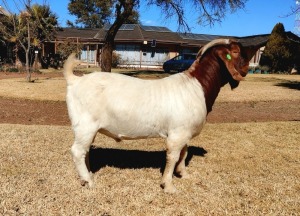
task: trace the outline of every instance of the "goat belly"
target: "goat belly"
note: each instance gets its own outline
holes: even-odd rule
[[[155,110],[145,109],[141,106],[137,106],[133,109],[127,109],[118,107],[110,108],[109,111],[105,113],[99,122],[99,127],[106,131],[112,134],[119,139],[137,139],[151,137],[156,137],[161,136],[166,137],[167,131],[166,118],[159,111]]]

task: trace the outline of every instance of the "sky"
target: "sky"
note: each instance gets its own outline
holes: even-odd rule
[[[294,32],[295,15],[289,16],[285,16],[291,12],[291,8],[296,6],[296,0],[248,0],[244,9],[240,9],[232,14],[227,12],[226,16],[221,23],[216,23],[212,26],[201,26],[196,22],[197,16],[193,10],[193,8],[186,8],[186,18],[192,33],[217,35],[232,36],[246,36],[262,34],[269,34],[277,23],[283,23],[285,30]],[[143,25],[164,26],[175,32],[178,28],[178,26],[175,19],[166,21],[160,9],[153,6],[149,7],[145,5],[145,1],[141,1],[141,6],[139,10],[140,14],[140,20]],[[32,0],[33,3],[43,4],[45,1],[50,7],[51,11],[57,15],[60,26],[65,27],[67,19],[73,21],[77,18],[69,14],[67,7],[70,0]],[[18,2],[18,0],[5,0],[10,4],[11,10],[16,10],[13,2]]]

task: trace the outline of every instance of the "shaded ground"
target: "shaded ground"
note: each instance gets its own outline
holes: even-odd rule
[[[214,104],[213,111],[208,116],[208,122],[212,123],[227,122],[255,122],[278,121],[300,121],[300,101],[278,101],[274,102],[255,102],[247,103],[243,102],[221,103],[222,102]],[[66,103],[64,102],[42,101],[0,98],[0,123],[8,123],[30,125],[68,125],[70,124],[67,112]]]
[[[12,99],[0,98],[0,123],[24,124],[25,125],[70,125],[69,120],[67,112],[66,103],[64,102],[40,101],[27,100],[17,99]]]

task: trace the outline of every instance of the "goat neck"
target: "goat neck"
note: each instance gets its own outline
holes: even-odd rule
[[[208,114],[212,109],[212,107],[220,91],[221,87],[229,82],[232,88],[238,87],[239,82],[231,78],[225,66],[222,62],[217,56],[213,54],[215,52],[208,52],[201,58],[196,59],[190,68],[185,72],[188,76],[192,78],[196,78],[200,83],[203,89],[205,97],[207,112]]]

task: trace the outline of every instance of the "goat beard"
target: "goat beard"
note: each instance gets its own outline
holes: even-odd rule
[[[222,79],[226,80],[225,83],[222,84],[223,87],[226,83],[227,85],[227,80],[229,84],[230,85],[232,90],[236,88],[237,86],[238,88],[239,83],[240,82],[232,77],[232,76],[225,65],[226,64],[222,64],[221,67],[221,71],[222,71],[221,73],[224,78]]]
[[[236,88],[237,86],[238,88],[239,83],[240,82],[236,80],[231,77],[229,79],[229,83],[231,87],[232,90]]]

